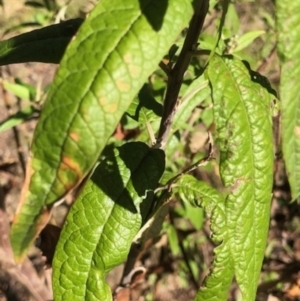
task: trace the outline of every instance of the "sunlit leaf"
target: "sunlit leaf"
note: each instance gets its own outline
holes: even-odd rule
[[[55,300],[71,301],[94,300],[112,300],[111,290],[105,280],[107,273],[114,267],[122,263],[127,257],[133,239],[138,232],[142,224],[143,216],[148,212],[143,212],[143,203],[151,203],[153,198],[153,192],[164,170],[164,154],[162,150],[152,149],[141,142],[126,144],[110,153],[106,154],[106,158],[96,169],[92,177],[87,184],[69,213],[58,243],[53,264],[53,283]]]
[[[251,74],[242,61],[229,57],[222,57],[215,55],[209,64],[208,75],[212,88],[212,93],[214,105],[214,115],[218,138],[217,142],[220,150],[220,170],[221,178],[228,193],[226,200],[226,222],[229,240],[230,255],[233,262],[236,279],[245,301],[251,301],[255,299],[256,291],[266,244],[270,217],[270,206],[273,177],[273,149],[272,118],[274,102],[274,96],[263,86],[253,80]]]
[[[285,0],[283,1],[276,1],[276,14],[278,38],[278,50],[281,66],[280,89],[280,97],[282,101],[282,116],[281,120],[282,138],[282,146],[284,159],[293,199],[299,198],[300,194],[300,91],[299,87],[300,71],[300,45],[299,43],[300,33],[298,29],[300,21],[300,15],[297,13],[300,9],[300,0],[289,2]]]
[[[191,0],[158,0],[150,1],[126,0],[121,2],[117,0],[101,0],[80,28],[62,60],[58,72],[52,85],[35,132],[31,151],[32,160],[28,166],[27,175],[19,208],[12,227],[11,238],[16,260],[22,260],[30,244],[47,221],[51,206],[79,184],[88,174],[93,167],[111,135],[135,96],[183,28],[192,16],[193,8]]]

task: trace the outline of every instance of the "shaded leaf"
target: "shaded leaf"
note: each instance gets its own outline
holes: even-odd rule
[[[78,18],[66,21],[59,24],[52,25],[26,33],[20,35],[0,42],[0,65],[4,65],[17,63],[32,62],[59,63],[65,51],[65,50],[71,39],[75,34],[82,23],[83,19]]]
[[[112,300],[111,291],[105,280],[107,273],[114,267],[122,263],[127,257],[133,239],[140,229],[144,215],[142,203],[151,203],[154,190],[164,170],[164,154],[162,150],[152,149],[140,142],[126,144],[110,153],[106,154],[106,158],[96,169],[94,173],[70,211],[60,237],[53,264],[53,283],[55,300],[91,300]]]
[[[163,108],[161,104],[157,102],[153,95],[152,94],[149,86],[145,84],[139,92],[137,97],[133,100],[130,106],[127,111],[127,114],[136,121],[140,123],[144,124],[158,118],[162,116],[162,110]]]
[[[51,266],[54,254],[59,237],[60,236],[61,228],[52,224],[47,224],[45,228],[41,231],[39,238],[37,239],[36,246],[37,247],[42,251],[42,255],[46,258],[46,265]]]

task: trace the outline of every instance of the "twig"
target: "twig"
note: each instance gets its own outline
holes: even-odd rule
[[[167,184],[163,186],[157,188],[154,192],[155,195],[158,191],[164,190],[161,196],[161,200],[168,198],[169,194],[170,189],[171,190],[172,186],[181,176],[194,170],[198,167],[201,166],[206,165],[213,157],[213,142],[211,134],[208,132],[209,151],[208,155],[187,168],[179,174],[169,180]],[[124,287],[126,283],[125,283],[128,275],[129,275],[133,268],[138,257],[141,252],[140,245],[138,244],[132,244],[123,272],[123,273],[119,286]],[[185,251],[186,250],[182,249],[183,256],[185,256]],[[190,269],[189,265],[188,268]],[[192,272],[191,275],[193,276]]]
[[[174,67],[169,71],[169,75],[166,94],[164,104],[163,115],[161,121],[160,127],[157,140],[155,147],[157,148],[164,149],[166,144],[173,118],[175,114],[178,101],[178,97],[181,85],[183,81],[183,76],[187,69],[191,59],[193,51],[195,51],[197,47],[197,43],[204,21],[206,15],[208,10],[209,4],[209,0],[203,0],[197,1],[197,5],[195,8],[195,12],[189,26],[182,50]]]
[[[269,54],[263,61],[259,67],[257,68],[257,72],[262,73],[270,63],[271,62],[273,61],[276,56],[277,45],[274,45],[274,46]]]
[[[184,175],[193,171],[199,167],[201,166],[205,166],[207,163],[213,159],[213,140],[211,135],[208,131],[208,133],[209,151],[207,156],[206,157],[199,160],[198,161],[182,171],[182,172],[178,174],[174,177],[169,180],[166,184],[157,188],[156,189],[154,192],[155,193],[162,190],[166,190],[170,191],[172,187],[172,186],[178,179]]]
[[[150,123],[151,122],[146,121],[146,128],[150,138],[151,144],[152,145],[154,145],[156,141],[155,135]]]
[[[176,109],[176,106],[180,89],[183,79],[184,74],[187,69],[194,50],[197,48],[197,41],[204,22],[205,17],[207,13],[209,4],[209,0],[199,0],[195,9],[194,15],[191,21],[183,47],[176,63],[174,67],[169,69],[168,66],[161,62],[160,66],[168,76],[167,90],[164,105],[163,114],[161,122],[157,141],[154,147],[164,149]],[[131,248],[128,258],[122,277],[121,284],[123,283],[125,277],[133,266],[140,251],[136,246]]]

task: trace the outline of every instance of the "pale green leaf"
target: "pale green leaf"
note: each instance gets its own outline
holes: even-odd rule
[[[240,51],[247,47],[249,45],[257,38],[266,33],[262,30],[254,30],[256,31],[251,31],[244,34],[237,39],[237,47],[234,48],[232,52],[232,53]]]

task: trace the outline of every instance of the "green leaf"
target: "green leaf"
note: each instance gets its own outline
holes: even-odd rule
[[[1,122],[0,123],[0,132],[6,131],[7,130],[22,123],[26,120],[30,118],[33,114],[37,112],[37,111],[34,107],[30,106],[22,110],[21,110],[7,118],[7,119]]]
[[[188,219],[195,229],[199,231],[202,228],[203,224],[204,217],[203,216],[203,211],[201,210],[194,210],[194,208],[188,203],[186,203],[184,208],[185,212],[184,216]]]
[[[209,63],[208,75],[212,88],[212,93],[214,105],[214,115],[218,137],[218,143],[220,151],[220,172],[223,183],[228,192],[226,200],[226,220],[231,258],[232,258],[237,282],[241,290],[244,301],[251,301],[255,299],[256,291],[266,244],[270,214],[270,206],[273,177],[273,156],[272,115],[274,95],[269,93],[267,89],[252,80],[251,75],[242,61],[229,57],[222,57],[215,55]]]
[[[293,199],[299,198],[300,194],[300,106],[300,92],[299,88],[300,70],[300,43],[299,45],[300,33],[298,29],[300,19],[300,15],[297,13],[300,9],[300,0],[289,2],[285,0],[283,1],[276,1],[276,13],[278,40],[278,50],[281,66],[280,91],[280,97],[282,100],[282,116],[281,120],[282,138],[282,150]]]
[[[59,200],[82,181],[89,173],[125,111],[148,77],[155,69],[160,60],[191,17],[193,9],[191,0],[127,0],[121,2],[117,0],[101,0],[80,28],[76,37],[70,45],[61,63],[36,129],[32,146],[32,160],[28,169],[26,182],[28,186],[24,188],[20,207],[12,227],[11,238],[16,260],[22,260],[29,246],[47,219],[47,214],[53,203]]]
[[[178,235],[177,235],[175,226],[171,224],[168,224],[167,227],[166,231],[169,245],[172,255],[173,256],[175,257],[179,255],[180,254],[180,250],[178,238]]]
[[[151,149],[143,143],[136,142],[127,144],[106,154],[106,158],[96,169],[94,173],[70,211],[60,236],[53,263],[53,287],[55,300],[74,301],[91,300],[112,300],[111,291],[105,280],[107,273],[113,268],[126,260],[133,239],[140,229],[145,212],[141,212],[141,203],[152,201],[153,193],[164,170],[165,159],[163,151],[156,149]]]
[[[234,48],[232,52],[237,52],[242,50],[252,43],[255,39],[264,34],[265,34],[265,31],[261,30],[257,30],[255,31],[251,31],[244,34],[238,38],[237,42],[238,44],[236,48]]]
[[[146,122],[150,122],[153,120],[157,119],[162,116],[162,105],[156,101],[156,100],[152,94],[149,86],[145,84],[139,92],[138,96],[133,100],[130,106],[127,111],[127,114],[136,121],[137,121],[142,124],[145,124]]]
[[[231,259],[227,230],[225,211],[225,205],[224,198],[214,189],[204,182],[196,180],[195,178],[189,175],[185,175],[175,184],[182,199],[193,206],[202,207],[210,217],[213,242],[219,245],[214,250],[214,259],[210,273],[206,278],[203,286],[198,292],[196,298],[197,301],[218,301],[227,300],[228,291],[234,275],[232,257]]]
[[[11,83],[5,80],[2,81],[4,89],[14,94],[15,96],[25,100],[34,100],[35,93],[35,89],[31,86],[24,84],[15,83]]]
[[[277,94],[276,90],[273,89],[269,81],[266,77],[255,71],[251,69],[250,64],[246,61],[243,60],[242,62],[246,67],[247,68],[250,75],[251,80],[259,84],[266,89],[269,92],[271,99],[273,94],[273,105],[271,102],[271,107],[273,107],[273,116],[277,116],[277,114],[279,110],[280,104],[278,99],[277,98]]]
[[[206,49],[211,50],[215,48],[216,40],[216,38],[210,34],[204,32],[200,34],[199,41],[202,49]]]
[[[0,65],[4,65],[17,63],[32,62],[59,63],[65,51],[65,50],[71,39],[75,34],[82,23],[83,19],[78,18],[66,21],[59,24],[52,25],[23,34],[0,42]]]

